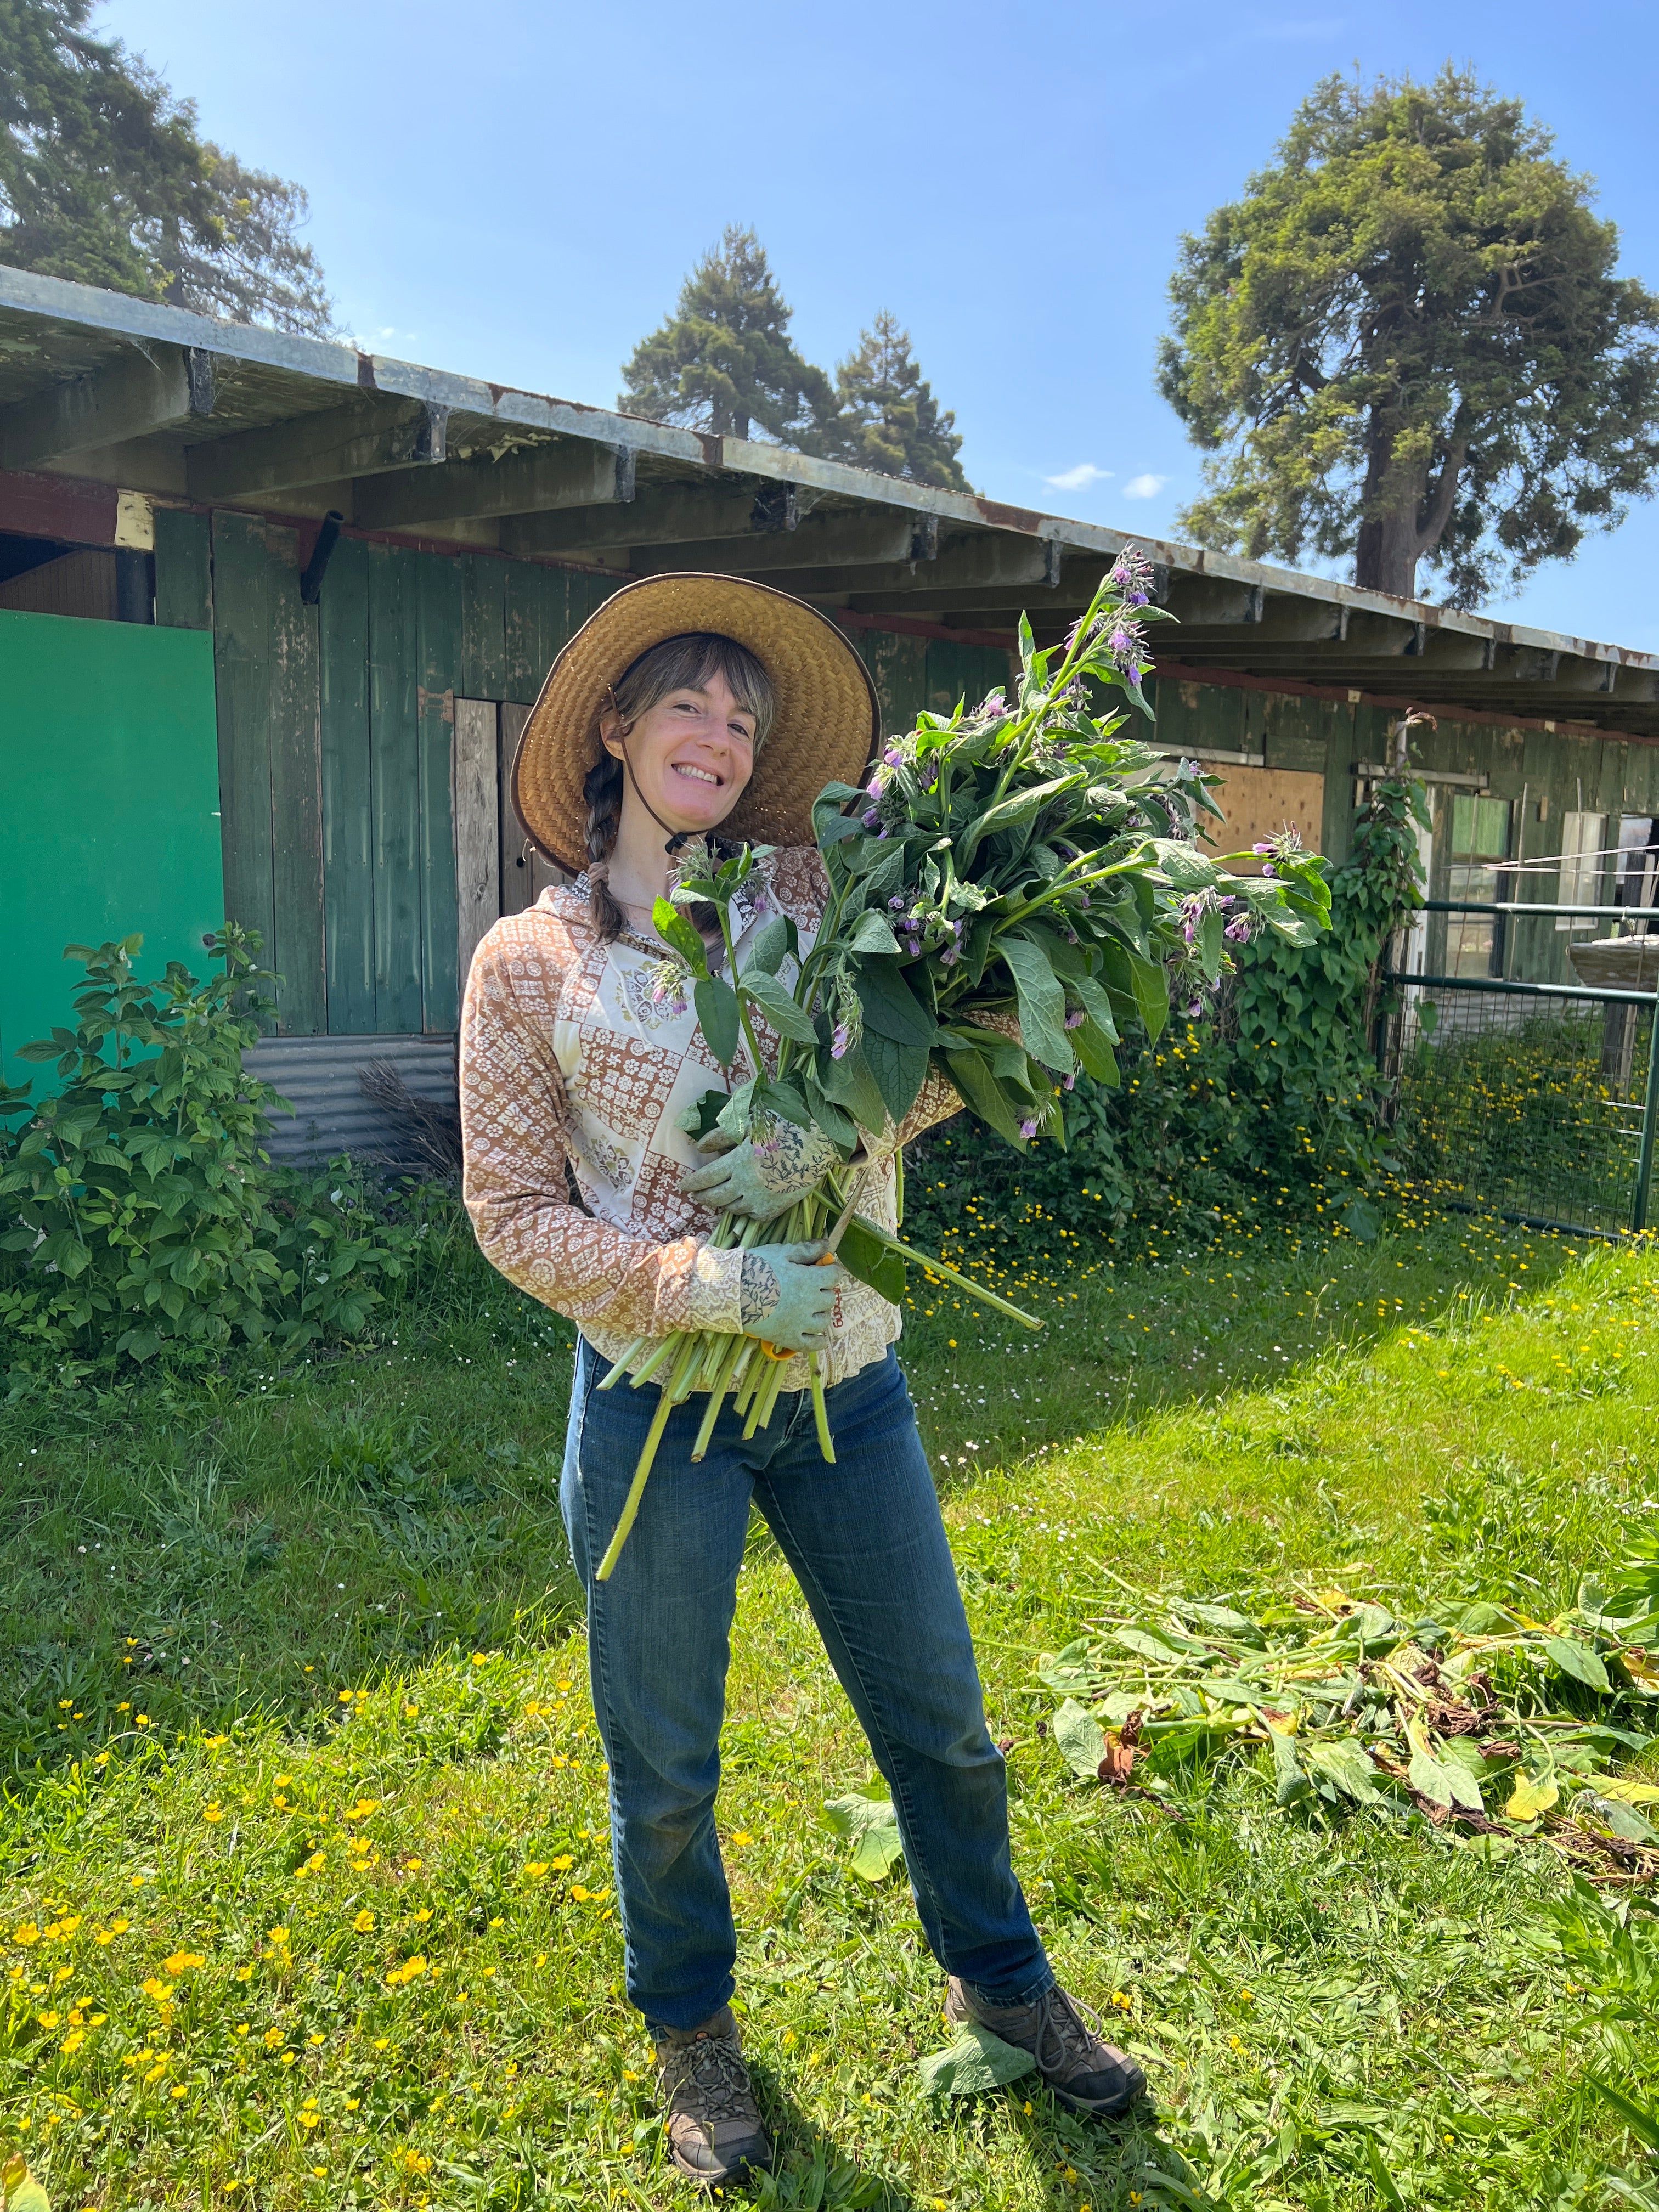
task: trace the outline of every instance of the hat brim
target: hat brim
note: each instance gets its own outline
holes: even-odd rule
[[[574,874],[586,866],[585,777],[599,758],[599,722],[611,687],[644,651],[672,637],[703,631],[732,638],[752,652],[766,669],[775,695],[775,720],[756,757],[752,777],[720,835],[758,844],[795,845],[812,842],[811,805],[827,782],[860,784],[880,734],[880,709],[868,671],[844,633],[816,609],[788,594],[745,578],[690,572],[659,574],[623,587],[605,602],[559,652],[526,722],[513,765],[511,788],[514,807],[532,844],[560,866]]]

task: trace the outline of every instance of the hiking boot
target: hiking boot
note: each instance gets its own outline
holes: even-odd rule
[[[1118,2118],[1146,2094],[1147,2084],[1142,2069],[1127,2053],[1104,2041],[1087,2022],[1101,2025],[1098,2016],[1054,1984],[1031,2003],[1003,2007],[987,2006],[972,1995],[957,1977],[949,1978],[945,2015],[954,2023],[976,2022],[1004,2041],[1031,2053],[1043,2081],[1060,2102],[1077,2112],[1099,2118]]]
[[[695,2031],[652,2030],[673,2166],[680,2174],[710,2189],[744,2180],[752,2170],[770,2168],[772,2153],[741,2050],[738,2027],[728,2005]]]

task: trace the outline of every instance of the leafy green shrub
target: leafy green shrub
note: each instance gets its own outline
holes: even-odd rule
[[[230,924],[208,942],[224,969],[204,983],[174,961],[159,981],[139,982],[133,969],[141,938],[67,950],[85,965],[72,1024],[21,1048],[20,1058],[54,1064],[60,1087],[33,1103],[25,1087],[0,1087],[0,1119],[22,1121],[0,1136],[0,1349],[15,1371],[75,1376],[125,1359],[216,1358],[237,1339],[293,1351],[317,1340],[360,1334],[382,1295],[381,1284],[403,1273],[420,1239],[418,1225],[386,1218],[368,1184],[343,1162],[313,1176],[272,1168],[261,1145],[284,1100],[244,1069],[242,1054],[258,1036],[259,987],[273,980],[252,964],[258,941]]]
[[[1218,1213],[1309,1206],[1332,1212],[1362,1235],[1374,1232],[1373,1194],[1390,1160],[1386,1091],[1370,1044],[1379,1000],[1378,972],[1391,934],[1422,902],[1421,873],[1413,824],[1426,822],[1420,785],[1400,778],[1381,783],[1357,822],[1351,858],[1331,873],[1331,926],[1310,947],[1292,947],[1264,934],[1239,947],[1212,1018],[1190,1017],[1155,1040],[1142,1033],[1124,1037],[1116,1089],[1083,1075],[1065,1103],[1066,1147],[1044,1144],[1022,1158],[965,1118],[917,1148],[909,1182],[909,1218],[922,1242],[960,1228],[969,1198],[988,1203],[1012,1243],[1046,1219],[1073,1228],[1117,1228],[1137,1214],[1196,1225]]]

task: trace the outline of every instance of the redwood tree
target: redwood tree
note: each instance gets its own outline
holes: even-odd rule
[[[1273,162],[1184,244],[1171,287],[1175,327],[1161,345],[1160,386],[1210,460],[1205,494],[1181,519],[1200,543],[1256,556],[1352,556],[1358,585],[1414,597],[1419,562],[1438,573],[1447,604],[1469,606],[1550,559],[1571,558],[1588,529],[1613,527],[1659,471],[1659,299],[1617,270],[1618,230],[1592,211],[1593,185],[1554,156],[1553,136],[1513,101],[1449,64],[1432,82],[1328,77],[1302,103]]]

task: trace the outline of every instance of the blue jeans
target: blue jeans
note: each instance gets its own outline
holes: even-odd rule
[[[821,1460],[808,1394],[781,1395],[769,1425],[745,1445],[728,1403],[701,1464],[688,1456],[707,1403],[698,1397],[672,1414],[634,1528],[611,1579],[594,1582],[659,1400],[654,1386],[597,1390],[609,1365],[583,1339],[578,1352],[560,1496],[574,1560],[586,1592],[592,1698],[610,1765],[613,1856],[625,1942],[628,1995],[653,2027],[699,2027],[732,1996],[737,1941],[714,1820],[731,1626],[751,1503],[757,1505],[793,1570],[893,1797],[919,1915],[935,1958],[992,2004],[1030,2002],[1054,1980],[1011,1864],[1004,1763],[986,1728],[980,1681],[947,1540],[904,1379],[893,1353],[826,1392],[836,1464]]]

